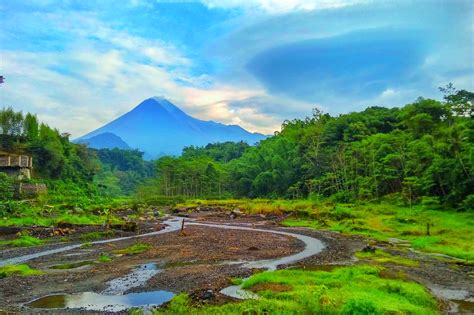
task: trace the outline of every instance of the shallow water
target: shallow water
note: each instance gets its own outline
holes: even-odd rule
[[[175,294],[167,291],[157,291],[123,294],[133,288],[143,286],[150,279],[160,271],[156,264],[152,263],[137,267],[130,273],[122,277],[107,282],[108,287],[101,293],[86,292],[75,294],[58,294],[45,296],[28,303],[26,306],[35,309],[51,309],[74,308],[80,308],[93,311],[122,311],[132,307],[137,307],[158,306],[170,300]]]
[[[114,312],[123,311],[133,307],[157,306],[169,301],[173,298],[174,293],[166,291],[153,291],[149,292],[133,293],[122,295],[108,295],[91,292],[85,292],[77,294],[66,295],[66,294],[44,296],[25,305],[34,309],[53,309],[76,308],[81,308],[85,310],[96,311],[110,311]]]
[[[147,281],[155,275],[160,272],[156,264],[152,263],[142,265],[136,268],[130,273],[122,277],[107,282],[108,286],[101,294],[116,295],[123,294],[127,291],[133,288],[138,287],[145,285]]]

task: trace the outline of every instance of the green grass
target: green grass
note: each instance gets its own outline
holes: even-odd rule
[[[88,248],[92,246],[92,243],[90,242],[86,242],[82,244],[81,247],[82,248]]]
[[[102,232],[92,232],[80,235],[80,239],[83,241],[93,241],[108,237],[112,237],[114,235],[114,231],[110,230]]]
[[[408,241],[414,249],[427,252],[444,254],[469,261],[474,260],[474,228],[474,213],[467,212],[463,213],[451,211],[427,210],[419,206],[410,209],[393,205],[382,204],[378,205],[369,204],[367,205],[342,205],[337,207],[344,207],[351,212],[352,218],[344,218],[338,219],[334,214],[335,210],[325,208],[323,204],[317,212],[308,214],[294,213],[295,214],[281,223],[286,226],[297,226],[332,230],[347,234],[361,235],[381,241],[387,241],[391,238],[396,238]],[[430,223],[430,236],[426,236],[426,223]]]
[[[98,259],[99,262],[102,263],[106,263],[111,261],[112,260],[109,256],[105,254],[101,254]]]
[[[43,199],[24,201],[0,201],[0,226],[54,226],[60,223],[66,223],[82,225],[102,225],[109,219],[110,223],[115,224],[123,223],[122,219],[112,213],[109,217],[104,213],[103,209],[121,209],[130,207],[131,201],[129,198],[114,199],[98,197],[90,197],[79,194],[69,196],[65,196],[58,194],[51,190],[47,197],[48,200],[40,200]]]
[[[182,294],[175,297],[171,302],[166,310],[159,310],[154,314],[182,314],[186,313],[199,314],[241,314],[245,313],[258,314],[439,314],[436,301],[427,290],[417,283],[396,279],[384,279],[380,275],[383,268],[375,266],[360,265],[358,266],[337,268],[329,272],[323,271],[307,271],[295,269],[260,273],[253,276],[243,283],[243,288],[250,290],[254,288],[264,288],[257,293],[263,298],[256,300],[250,300],[239,303],[232,303],[221,306],[206,306],[199,308],[192,307],[188,297]],[[266,284],[269,288],[273,285],[284,285],[291,288],[290,290],[275,292],[270,289],[264,289]]]
[[[137,243],[133,245],[123,249],[113,251],[114,254],[127,255],[133,255],[141,253],[146,251],[150,249],[152,247],[148,244],[142,243]]]
[[[230,280],[233,285],[241,285],[243,283],[243,279],[238,277],[236,278],[231,278]]]
[[[23,235],[16,239],[0,241],[0,246],[13,247],[25,247],[41,245],[45,242],[44,241],[38,238],[27,235]]]
[[[32,276],[44,274],[45,273],[39,270],[35,269],[34,269],[25,264],[20,264],[16,265],[8,265],[1,267],[0,268],[0,278],[3,278],[8,277],[13,275],[26,276]]]
[[[419,263],[418,261],[403,257],[398,256],[394,256],[388,253],[381,250],[377,250],[374,252],[358,252],[354,255],[361,259],[369,260],[374,262],[383,264],[387,263],[407,266],[412,267],[418,267]]]

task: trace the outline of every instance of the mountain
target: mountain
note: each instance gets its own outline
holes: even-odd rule
[[[249,132],[237,125],[227,125],[211,121],[205,121],[197,119],[188,115],[166,99],[154,97],[146,100],[141,103],[132,110],[100,128],[93,131],[79,138],[75,142],[88,142],[95,137],[103,138],[105,134],[113,134],[130,146],[145,152],[145,157],[154,158],[164,155],[180,155],[184,147],[192,145],[201,146],[211,143],[230,141],[244,141],[253,144],[265,138],[262,134]],[[94,141],[95,144],[100,143],[99,141]],[[105,148],[106,143],[101,143]]]
[[[111,149],[115,148],[122,149],[132,149],[123,139],[116,135],[112,133],[108,132],[104,132],[91,137],[86,139],[79,139],[75,142],[87,144],[89,147],[97,149],[105,149],[103,148]]]

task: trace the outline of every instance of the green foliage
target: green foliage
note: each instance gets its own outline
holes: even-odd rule
[[[226,163],[230,161],[241,157],[244,153],[250,146],[246,143],[241,141],[242,142],[229,142],[209,144],[204,147],[198,147],[192,146],[184,148],[182,155],[185,158],[207,157],[211,158],[216,161]]]
[[[143,152],[136,150],[123,150],[115,148],[116,149],[106,149],[94,150],[96,153],[101,165],[100,170],[94,177],[94,182],[108,195],[112,196],[129,195],[135,192],[138,185],[142,183],[146,179],[154,175],[154,163],[143,159]]]
[[[99,262],[102,263],[106,263],[111,261],[112,260],[109,256],[105,254],[101,254],[98,259]]]
[[[390,255],[389,253],[379,250],[374,251],[376,252],[358,252],[354,255],[359,258],[373,261],[377,263],[383,263],[381,264],[387,263],[407,266],[414,267],[419,267],[419,262],[408,258],[397,256]]]
[[[241,285],[243,283],[243,279],[241,278],[231,278],[231,283],[234,285]]]
[[[152,247],[148,244],[142,243],[137,243],[133,245],[123,249],[113,251],[114,254],[129,255],[133,255],[141,253],[146,251],[150,249]]]
[[[431,208],[434,202],[438,205],[472,210],[472,189],[474,182],[472,153],[474,149],[474,125],[470,114],[462,114],[472,102],[472,93],[453,90],[446,97],[446,102],[420,98],[402,108],[371,107],[361,112],[332,117],[316,110],[311,117],[283,122],[281,133],[262,141],[255,147],[245,147],[237,144],[216,144],[200,148],[192,147],[184,149],[182,157],[163,157],[157,163],[157,179],[149,184],[156,187],[154,193],[170,197],[182,196],[186,198],[222,198],[228,196],[256,198],[302,198],[311,196],[319,200],[327,198],[335,202],[352,202],[358,200],[377,201],[392,195],[409,207],[428,200]]]
[[[19,264],[17,265],[6,265],[2,267],[0,267],[0,279],[14,275],[25,276],[32,276],[44,274],[41,270],[34,269],[25,264]]]
[[[14,195],[14,187],[15,181],[10,177],[5,174],[0,172],[0,201],[5,201],[12,200]]]
[[[80,239],[83,241],[93,241],[108,237],[110,237],[114,236],[114,231],[112,230],[107,230],[109,231],[99,232],[92,232],[84,234],[81,235]]]

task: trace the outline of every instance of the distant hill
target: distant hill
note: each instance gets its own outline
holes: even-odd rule
[[[104,132],[91,137],[86,139],[78,139],[75,143],[86,143],[89,147],[97,149],[111,149],[115,148],[122,149],[131,149],[131,147],[117,135],[109,132]]]
[[[184,147],[192,145],[201,146],[211,143],[231,141],[242,141],[253,144],[265,138],[263,134],[249,132],[237,125],[227,125],[211,121],[205,121],[197,119],[188,115],[166,99],[156,97],[145,100],[132,110],[100,128],[81,137],[75,141],[93,143],[95,148],[105,148],[111,146],[106,142],[96,141],[98,136],[100,140],[106,140],[111,137],[109,133],[114,135],[130,147],[145,152],[145,157],[154,158],[164,155],[180,155]],[[104,134],[108,135],[104,139]]]

